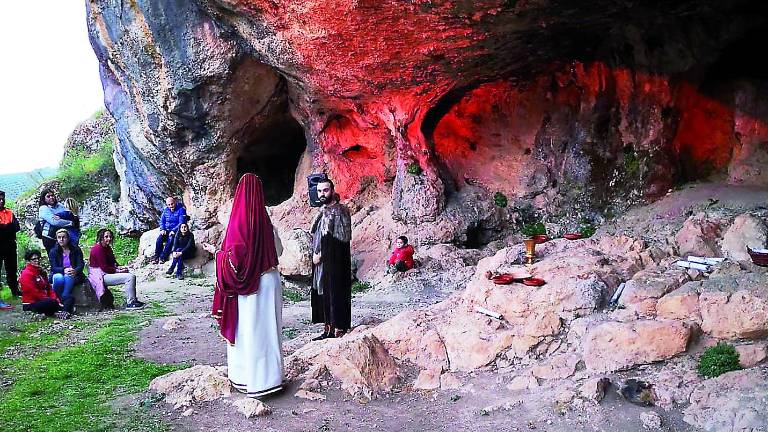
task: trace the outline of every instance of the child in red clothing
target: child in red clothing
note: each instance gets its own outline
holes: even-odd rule
[[[71,308],[72,304],[63,305],[49,283],[46,273],[40,266],[41,253],[37,250],[32,250],[25,253],[26,266],[22,272],[19,281],[22,293],[22,307],[24,311],[29,311],[44,314],[48,316],[56,316],[60,318],[68,318],[69,314],[66,309],[72,310]],[[69,297],[68,302],[74,303],[74,299]]]
[[[414,248],[408,244],[408,240],[406,236],[401,236],[396,239],[395,245],[396,247],[393,252],[388,261],[389,265],[389,272],[394,273],[398,271],[404,272],[414,268],[414,262],[413,258],[414,252]]]

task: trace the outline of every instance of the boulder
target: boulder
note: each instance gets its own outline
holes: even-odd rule
[[[750,344],[738,345],[735,347],[739,355],[739,363],[744,368],[749,368],[754,366],[765,360],[768,355],[768,343],[764,342]]]
[[[554,356],[542,364],[532,367],[532,373],[534,377],[544,379],[562,379],[570,377],[575,373],[576,367],[581,358],[577,355],[573,354],[563,354]]]
[[[149,390],[156,393],[165,395],[165,402],[173,405],[175,410],[182,407],[188,407],[194,403],[211,401],[230,396],[230,383],[223,369],[205,365],[197,365],[190,368],[177,371],[158,377],[152,380],[149,386]]]
[[[449,372],[445,372],[440,377],[440,389],[456,389],[461,387],[461,383],[459,379],[455,374]]]
[[[288,277],[303,279],[307,279],[311,277],[312,272],[311,251],[311,237],[309,233],[299,228],[296,228],[289,231],[279,233],[280,238],[283,248],[283,252],[280,258],[278,268],[281,274]]]
[[[662,425],[662,420],[661,416],[657,413],[652,411],[642,412],[640,415],[640,419],[642,424],[645,429],[652,430],[657,430],[661,429]]]
[[[744,370],[729,372],[712,379],[706,380],[696,387],[690,397],[690,406],[684,410],[684,421],[694,426],[708,431],[717,432],[755,431],[764,430],[768,422],[768,400],[765,396],[768,392],[768,372],[761,368],[752,368]]]
[[[246,418],[250,418],[269,415],[272,411],[270,407],[257,399],[251,398],[243,398],[236,400],[233,404],[240,413],[244,414]]]
[[[535,376],[534,376],[529,372],[514,377],[506,387],[510,390],[514,391],[534,389],[539,387],[539,383]]]
[[[640,320],[631,322],[604,322],[587,331],[583,341],[583,358],[588,369],[597,372],[610,372],[634,366],[640,364],[645,364],[669,358],[685,350],[692,331],[689,326],[679,321],[669,320],[660,321],[652,320]]]
[[[695,287],[695,283],[691,284],[686,284],[679,288],[665,295],[659,299],[656,305],[656,313],[659,318],[667,319],[686,320],[701,323],[701,315],[699,309],[699,295]]]
[[[160,227],[144,232],[141,236],[139,242],[139,252],[138,256],[140,260],[143,256],[143,258],[148,259],[153,259],[155,252],[155,247],[157,239],[160,233]]]
[[[735,261],[746,261],[751,260],[745,247],[758,248],[764,248],[768,239],[768,230],[762,220],[754,216],[747,214],[743,214],[736,217],[723,236],[721,247],[724,256]]]
[[[296,392],[294,396],[301,399],[317,401],[322,401],[326,400],[326,396],[322,394],[307,390],[301,389]]]
[[[732,293],[727,291],[703,291],[699,297],[699,306],[701,314],[703,331],[717,338],[760,338],[768,335],[768,300],[752,290],[744,289]]]
[[[721,230],[721,224],[719,220],[711,219],[705,212],[701,212],[688,218],[675,236],[675,240],[677,244],[680,256],[693,255],[711,257],[719,256],[719,248],[717,244]]]
[[[389,391],[398,380],[400,375],[399,370],[392,357],[381,342],[374,336],[368,333],[348,334],[342,338],[313,342],[306,345],[295,352],[285,359],[286,369],[286,375],[288,379],[303,378],[318,378],[326,369],[332,377],[340,381],[342,389],[355,396],[360,395],[371,400],[377,393]]]
[[[595,403],[599,403],[605,396],[607,390],[611,384],[610,378],[604,377],[597,377],[595,378],[591,378],[587,380],[579,386],[578,391],[580,396]]]
[[[656,315],[658,299],[670,292],[675,290],[691,279],[685,269],[678,267],[672,267],[663,271],[655,269],[646,270],[636,273],[631,280],[627,281],[623,292],[619,300],[619,304],[624,306],[630,311],[635,313],[639,316],[646,317],[652,317]]]
[[[433,390],[439,388],[441,383],[440,379],[442,370],[439,368],[434,368],[432,369],[427,369],[420,371],[418,376],[413,385],[413,388],[419,390]]]

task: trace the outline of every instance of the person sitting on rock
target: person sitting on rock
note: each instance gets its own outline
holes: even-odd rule
[[[414,267],[414,262],[413,258],[414,252],[414,248],[409,244],[406,236],[400,236],[396,239],[395,246],[396,246],[388,261],[389,267],[389,272],[391,273],[408,271]]]
[[[48,280],[46,272],[40,267],[41,253],[39,250],[32,250],[25,253],[26,266],[22,272],[19,281],[22,293],[22,307],[24,311],[29,311],[45,315],[51,317],[55,315],[59,318],[64,319],[69,318],[69,314],[65,310],[71,310],[74,301],[71,297],[67,302],[62,302],[52,288]]]
[[[186,211],[184,207],[178,204],[174,197],[168,197],[166,200],[166,207],[161,214],[160,223],[160,232],[156,242],[155,253],[153,263],[163,262],[167,261],[173,246],[174,241],[174,237],[181,223],[186,222]]]
[[[183,261],[192,258],[196,252],[194,236],[190,230],[188,222],[184,222],[179,225],[179,230],[173,241],[173,252],[171,253],[172,263],[170,267],[165,273],[169,275],[173,274],[175,267],[176,273],[176,278],[180,280],[183,279],[183,274],[184,266]]]
[[[97,231],[97,241],[90,251],[89,264],[89,274],[88,278],[94,291],[102,304],[103,306],[102,298],[108,286],[124,285],[124,292],[126,296],[126,311],[139,310],[144,308],[145,304],[137,299],[136,288],[136,276],[130,273],[128,268],[118,265],[111,246],[115,234],[109,229],[103,228]]]
[[[85,278],[83,272],[85,264],[82,250],[70,241],[68,229],[59,229],[56,233],[57,245],[53,247],[49,253],[49,259],[51,267],[52,281],[53,288],[57,295],[62,301],[63,304],[71,304],[71,308],[65,310],[71,314],[74,312],[74,305],[73,290],[75,286],[84,282]]]

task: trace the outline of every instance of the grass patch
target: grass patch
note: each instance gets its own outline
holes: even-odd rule
[[[110,135],[103,141],[99,150],[92,154],[79,150],[73,150],[65,154],[59,168],[58,178],[60,182],[59,196],[71,197],[81,202],[106,184],[110,187],[113,196],[118,189],[119,178],[112,158],[115,135]]]
[[[287,339],[292,339],[296,337],[298,333],[298,330],[294,328],[283,328],[282,333],[283,337]]]
[[[351,290],[353,294],[361,293],[370,290],[372,287],[370,283],[358,280],[355,280],[352,284]]]
[[[418,162],[412,162],[407,165],[406,169],[407,173],[414,176],[418,176],[422,174],[423,170],[420,166]]]
[[[503,208],[507,207],[508,203],[508,199],[506,195],[501,192],[497,191],[494,195],[493,199],[494,203],[497,207]]]
[[[0,359],[0,367],[14,384],[0,392],[0,404],[2,408],[3,430],[55,431],[162,430],[168,429],[158,420],[144,414],[128,415],[116,413],[110,403],[114,399],[144,391],[153,378],[181,367],[155,364],[132,357],[130,346],[137,338],[138,330],[150,316],[163,313],[161,309],[146,312],[117,314],[113,320],[102,324],[95,322],[89,324],[100,326],[85,343],[56,350],[43,350],[30,358]],[[14,345],[26,345],[49,346],[64,335],[60,333],[50,335],[48,340],[39,341],[38,330],[53,321],[47,320],[41,323],[31,323],[24,325],[20,333],[0,336],[0,347],[5,348]]]
[[[719,376],[727,372],[733,371],[742,369],[739,362],[739,355],[734,346],[729,344],[720,342],[716,345],[706,349],[700,358],[697,368],[700,375],[707,378],[711,378]]]

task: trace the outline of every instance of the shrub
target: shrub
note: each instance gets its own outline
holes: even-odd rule
[[[503,208],[507,207],[508,203],[508,199],[506,195],[501,192],[496,192],[494,195],[493,199],[494,203],[497,207]]]
[[[112,136],[105,141],[97,152],[89,155],[82,151],[74,150],[67,153],[60,164],[58,177],[60,181],[59,195],[63,197],[71,197],[81,201],[106,184],[113,190],[117,187],[117,174],[112,157],[114,145]]]
[[[417,162],[412,162],[407,165],[406,170],[409,174],[416,176],[420,176],[423,172],[422,168],[420,166]]]
[[[521,230],[522,234],[527,237],[531,237],[537,235],[542,235],[546,234],[546,228],[542,222],[534,222],[530,223],[524,224]]]
[[[724,373],[741,369],[739,362],[739,355],[734,346],[722,342],[705,350],[699,359],[697,370],[699,374],[705,377],[710,378],[716,377]]]
[[[583,235],[581,236],[584,238],[588,238],[595,234],[596,228],[592,223],[588,222],[583,222],[580,224],[579,233]]]
[[[368,290],[372,288],[371,287],[370,283],[358,280],[355,280],[352,285],[351,290],[353,294],[358,293],[360,293]]]

